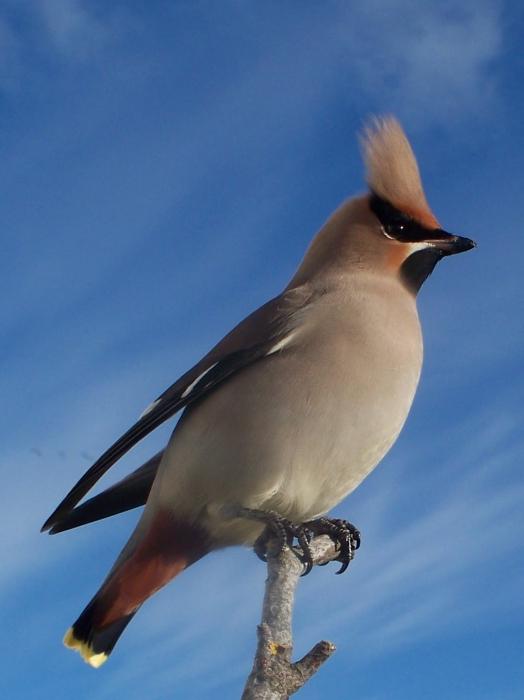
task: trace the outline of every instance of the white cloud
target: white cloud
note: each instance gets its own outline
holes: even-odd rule
[[[414,125],[445,124],[454,118],[471,116],[491,107],[497,94],[496,75],[492,68],[504,44],[499,3],[489,0],[457,6],[448,0],[440,4],[420,3],[409,0],[380,1],[369,0],[350,4],[336,3],[320,10],[311,8],[290,26],[286,14],[282,19],[282,27],[275,29],[273,51],[264,55],[259,65],[271,82],[263,109],[271,111],[279,108],[275,98],[283,87],[308,97],[309,107],[319,106],[336,93],[345,91],[354,108],[364,99],[372,98],[379,110],[392,109]],[[90,4],[81,0],[32,0],[23,10],[41,29],[41,36],[53,50],[68,59],[83,60],[95,59],[102,48],[122,39],[123,34],[134,27],[134,18],[128,7],[124,16],[120,6],[96,12]],[[231,26],[253,21],[237,3],[231,3]],[[250,84],[253,92],[265,89],[255,66]],[[244,106],[253,98],[239,91]],[[310,119],[307,109],[302,109],[302,120]],[[2,43],[2,30],[0,26],[0,50]],[[235,111],[231,110],[230,117],[235,119]],[[231,107],[231,99],[223,102]]]
[[[81,0],[38,0],[34,5],[34,11],[40,16],[47,35],[53,47],[68,57],[79,58],[84,58],[95,53],[108,38],[109,32],[109,27],[95,17],[88,5]]]
[[[339,38],[345,35],[345,70],[358,78],[357,95],[360,90],[374,98],[381,107],[385,105],[415,124],[448,123],[451,118],[471,115],[488,106],[496,91],[495,77],[492,71],[492,66],[502,47],[502,27],[497,4],[490,2],[468,3],[457,8],[456,3],[419,3],[408,0],[389,2],[367,1],[348,7],[343,21],[339,23]]]

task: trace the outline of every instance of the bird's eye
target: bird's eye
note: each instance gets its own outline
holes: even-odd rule
[[[396,223],[388,223],[382,227],[384,233],[386,237],[392,239],[396,239],[400,238],[402,234],[406,229],[406,223],[394,222]]]
[[[426,240],[428,231],[412,218],[375,194],[372,194],[370,201],[370,207],[372,211],[377,217],[381,225],[381,230],[386,238],[400,242],[410,242],[422,240]]]

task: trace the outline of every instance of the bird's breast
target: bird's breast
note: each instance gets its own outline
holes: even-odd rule
[[[373,304],[369,298],[361,298],[359,308],[349,313],[342,303],[318,308],[305,331],[304,342],[297,344],[294,357],[289,353],[289,373],[301,378],[301,382],[294,385],[293,415],[289,415],[290,428],[301,438],[296,440],[294,454],[287,471],[282,491],[296,494],[295,510],[309,509],[308,518],[326,512],[357,486],[382,458],[394,443],[408,415],[419,379],[422,359],[422,343],[416,309],[409,304],[390,305],[381,297],[382,304]]]
[[[419,377],[422,351],[418,321],[415,307],[391,307],[386,296],[381,306],[365,295],[349,306],[341,295],[333,299],[326,298],[309,308],[291,342],[280,351],[240,371],[186,413],[176,429],[167,451],[160,476],[162,497],[176,508],[203,509],[222,503],[239,503],[246,507],[274,509],[295,520],[303,520],[327,511],[354,489],[385,454],[395,440],[408,414]]]

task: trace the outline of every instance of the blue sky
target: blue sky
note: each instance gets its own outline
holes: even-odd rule
[[[445,228],[477,239],[478,250],[443,262],[422,290],[419,304],[427,345],[423,377],[408,425],[382,465],[335,511],[360,525],[364,543],[349,573],[338,578],[331,567],[316,570],[300,584],[295,623],[297,655],[323,637],[336,642],[339,651],[301,693],[302,698],[513,700],[522,697],[524,678],[523,430],[522,417],[524,330],[523,323],[521,194],[524,188],[522,10],[518,3],[485,0],[461,3],[367,2],[103,2],[76,0],[4,0],[0,4],[0,116],[2,253],[1,260],[3,526],[1,560],[3,696],[26,700],[73,695],[80,700],[238,697],[251,663],[265,571],[250,551],[230,550],[209,556],[144,605],[103,669],[93,671],[61,646],[62,635],[98,586],[132,528],[136,512],[53,538],[38,534],[41,523],[93,459],[134,421],[143,408],[239,320],[285,285],[315,230],[343,198],[364,189],[356,135],[367,115],[394,112],[403,123],[418,154],[429,201]],[[113,469],[104,485],[137,465],[165,442],[173,423],[146,440]]]

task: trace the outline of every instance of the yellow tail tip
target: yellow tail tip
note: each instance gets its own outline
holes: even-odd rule
[[[63,639],[63,642],[66,647],[76,651],[80,654],[84,661],[94,668],[98,668],[108,659],[108,655],[104,653],[95,653],[91,647],[85,642],[78,639],[75,635],[72,627],[67,630],[67,631]]]

